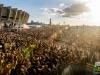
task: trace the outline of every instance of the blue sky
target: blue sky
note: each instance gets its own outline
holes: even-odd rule
[[[91,10],[87,9],[89,8],[85,6],[85,3],[89,2],[89,0],[0,0],[0,4],[4,4],[4,6],[12,6],[12,8],[19,8],[17,9],[22,10],[28,12],[30,16],[28,22],[32,21],[30,20],[43,22],[45,23],[49,23],[49,19],[51,18],[52,19],[52,23],[55,24],[59,24],[57,23],[63,24],[65,20],[66,25],[67,24],[91,24],[91,20],[90,22],[88,18],[91,16],[87,15],[87,13]]]

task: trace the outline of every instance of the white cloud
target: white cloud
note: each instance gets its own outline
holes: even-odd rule
[[[65,5],[66,4],[62,3],[58,5],[61,7],[64,7]]]
[[[59,7],[57,8],[41,8],[42,12],[42,14],[48,16],[46,15],[52,16],[61,15],[63,17],[71,17],[69,18],[75,17],[84,13],[85,12],[89,12],[90,11],[89,8],[84,4],[86,3],[75,3],[68,6],[67,6],[63,3],[59,4]],[[77,0],[75,1],[80,1],[78,0]]]
[[[60,9],[57,8],[41,8],[42,14],[44,16],[48,17],[49,18],[57,15],[57,11]]]
[[[91,10],[84,4],[80,3],[78,4],[74,4],[70,6],[65,8],[64,10],[63,8],[64,13],[66,13],[66,14],[62,16],[65,17],[72,17],[80,15],[84,13],[85,12],[89,12]]]
[[[74,1],[79,2],[83,2],[92,1],[90,0],[75,0]]]
[[[62,10],[63,9],[67,7],[64,3],[60,3],[62,4],[59,4],[59,6]]]

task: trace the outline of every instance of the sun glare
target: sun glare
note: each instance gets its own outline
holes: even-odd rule
[[[89,2],[88,5],[89,9],[90,7],[91,13],[90,11],[91,21],[96,24],[100,24],[100,0],[91,0],[90,4]]]

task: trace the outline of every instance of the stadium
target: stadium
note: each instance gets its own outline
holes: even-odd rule
[[[0,4],[0,28],[3,28],[1,27],[6,28],[11,28],[16,26],[17,25],[26,24],[29,18],[29,14],[26,12],[22,10],[18,10],[18,8],[13,8],[10,6],[5,7],[3,4]]]

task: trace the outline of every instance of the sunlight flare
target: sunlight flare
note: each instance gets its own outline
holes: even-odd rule
[[[91,19],[92,21],[97,24],[100,24],[100,0],[91,0],[91,2],[86,5],[90,8],[91,12],[90,11]]]

